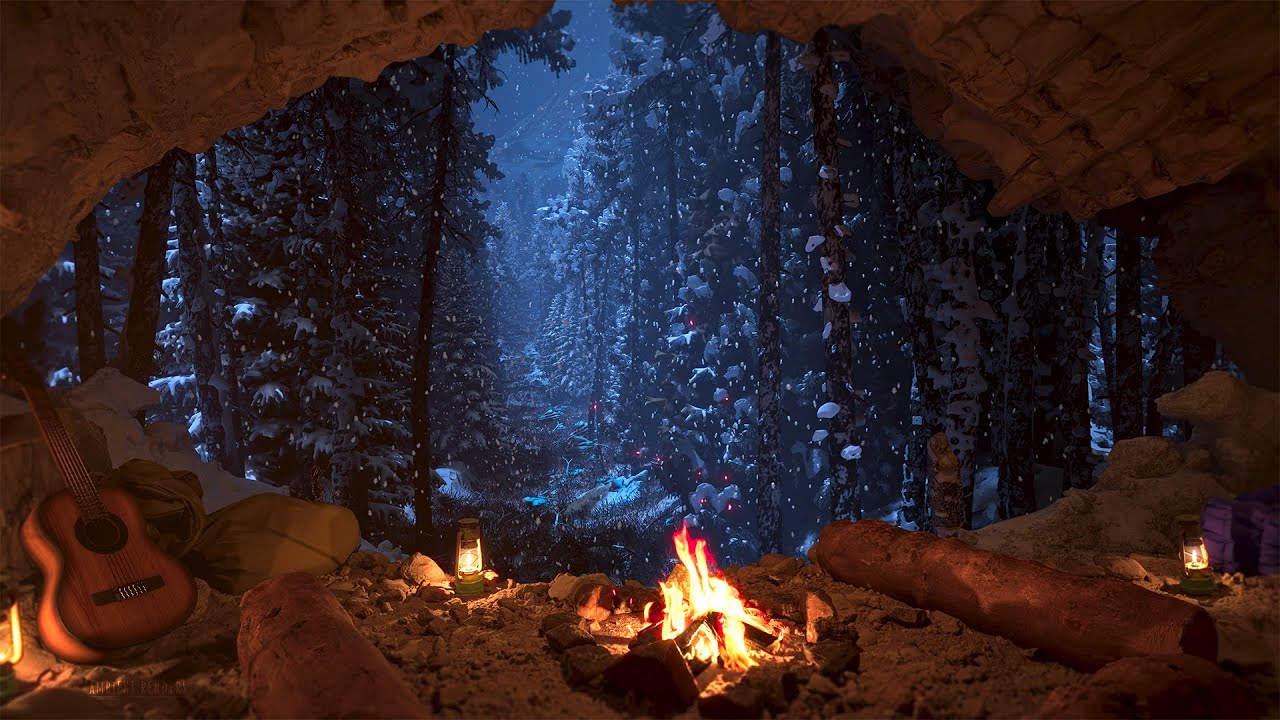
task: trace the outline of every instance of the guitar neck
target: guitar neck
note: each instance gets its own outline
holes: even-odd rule
[[[61,421],[48,393],[42,385],[24,382],[21,386],[40,431],[45,440],[51,456],[82,514],[87,517],[98,517],[105,512],[95,485],[74,444],[70,435]]]

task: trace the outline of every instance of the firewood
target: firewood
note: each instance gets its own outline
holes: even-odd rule
[[[879,592],[919,608],[943,611],[978,631],[1006,637],[1020,646],[1039,649],[1044,656],[1082,670],[1093,671],[1112,661],[1129,656],[1188,654],[1215,661],[1217,656],[1217,631],[1210,616],[1200,607],[1117,580],[1077,577],[1031,562],[976,549],[957,539],[941,539],[928,534],[906,531],[880,521],[866,520],[855,523],[840,520],[826,527],[809,553],[810,559],[838,580]]]
[[[266,580],[245,593],[241,601],[241,623],[237,645],[241,673],[251,696],[255,712],[259,718],[344,717],[388,718],[426,718],[429,712],[378,649],[361,635],[346,612],[318,578],[306,573],[293,573]]]

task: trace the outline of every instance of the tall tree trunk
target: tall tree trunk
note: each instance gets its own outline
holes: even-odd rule
[[[1166,306],[1160,317],[1150,359],[1150,377],[1144,405],[1144,425],[1146,434],[1152,436],[1162,436],[1164,432],[1164,420],[1158,411],[1156,399],[1172,389],[1169,377],[1173,363],[1173,357],[1177,342],[1177,312],[1170,306]]]
[[[145,385],[155,372],[155,339],[159,320],[160,300],[164,276],[172,193],[173,171],[177,150],[172,150],[149,169],[144,195],[144,204],[133,265],[128,309],[121,339],[117,362],[123,374]]]
[[[86,381],[95,373],[106,365],[106,356],[100,275],[99,236],[95,208],[91,208],[77,226],[77,238],[73,245],[73,255],[75,266],[75,301],[79,365],[81,381]]]
[[[215,327],[226,322],[226,330],[218,334],[220,342],[216,352],[227,391],[227,401],[222,404],[223,414],[221,419],[225,441],[223,459],[225,470],[239,477],[245,476],[245,450],[243,436],[243,422],[241,413],[244,406],[239,374],[241,363],[240,343],[235,330],[233,319],[228,312],[228,297],[225,293],[220,296],[213,294],[213,313]],[[222,211],[220,185],[217,163],[217,147],[216,143],[205,152],[206,182],[210,195],[207,214],[212,246],[218,248],[223,262],[211,262],[209,267],[219,267],[221,278],[225,283],[227,270],[225,266],[226,250],[222,227]]]
[[[1117,232],[1116,276],[1115,395],[1112,406],[1113,428],[1117,440],[1142,436],[1143,385],[1141,306],[1141,243],[1139,237]]]
[[[1043,246],[1038,237],[1028,237],[1041,217],[1024,210],[1022,217],[1014,223],[1018,241],[1014,252],[1011,292],[1004,305],[1008,328],[1005,337],[1001,424],[1003,443],[997,481],[1001,518],[1011,518],[1034,511],[1037,506],[1035,487],[1034,387],[1035,348],[1033,335],[1034,313],[1039,275],[1043,265]]]
[[[1059,360],[1063,385],[1063,407],[1059,414],[1059,435],[1064,439],[1063,468],[1063,489],[1088,487],[1092,482],[1092,469],[1089,461],[1091,449],[1091,431],[1089,405],[1089,369],[1091,325],[1088,319],[1092,312],[1088,294],[1091,281],[1085,260],[1080,225],[1064,218],[1063,279],[1066,291],[1062,328],[1064,341],[1055,355]]]
[[[758,403],[760,415],[757,505],[759,546],[762,553],[775,553],[781,550],[781,438],[780,433],[781,411],[780,396],[781,329],[779,289],[781,266],[780,215],[780,92],[781,38],[773,31],[766,34],[764,71],[763,142],[761,178],[761,239],[759,335],[760,357]]]
[[[902,252],[901,264],[904,309],[914,380],[911,395],[911,422],[906,444],[903,496],[903,519],[921,530],[932,530],[928,442],[939,426],[939,392],[928,370],[937,360],[936,344],[929,305],[929,290],[924,278],[924,267],[933,263],[937,245],[934,227],[921,227],[918,223],[921,201],[917,186],[916,155],[925,150],[924,143],[910,132],[900,132],[895,150],[895,194],[900,200],[898,206],[898,237]],[[900,108],[896,113],[894,126],[900,126],[905,117]]]
[[[1096,292],[1096,321],[1098,325],[1099,341],[1103,370],[1102,385],[1104,389],[1108,407],[1107,426],[1114,428],[1114,407],[1116,394],[1115,343],[1115,317],[1110,308],[1113,296],[1108,287],[1108,274],[1106,270],[1106,247],[1107,233],[1104,227],[1093,221],[1096,231],[1091,237],[1091,252],[1095,253],[1099,267],[1098,282]]]
[[[198,408],[201,414],[201,428],[208,457],[222,465],[225,445],[222,402],[218,388],[222,385],[217,361],[219,345],[212,317],[213,299],[204,259],[202,215],[196,192],[196,165],[194,157],[184,150],[175,148],[173,204],[178,236],[178,275],[184,301],[183,325],[192,354],[192,361],[196,384]]]
[[[357,217],[356,211],[359,201],[351,180],[354,174],[352,157],[355,115],[349,95],[350,79],[342,78],[329,80],[325,87],[326,104],[341,123],[341,128],[335,128],[327,121],[326,128],[331,144],[329,149],[332,201],[342,203],[340,220],[341,234],[330,233],[331,249],[329,256],[332,324],[331,353],[326,363],[335,368],[352,367],[351,349],[339,334],[338,327],[359,325],[352,297],[357,290],[352,281],[354,258],[359,256],[366,246],[366,227]],[[320,465],[331,470],[326,489],[343,488],[342,500],[357,518],[362,536],[368,536],[373,526],[369,508],[370,472],[349,460],[355,452],[355,440],[342,429],[351,426],[359,413],[354,400],[345,398],[332,404],[328,415],[331,433],[343,438],[335,447],[334,456],[320,458]],[[329,368],[323,368],[321,372],[334,372]],[[362,393],[365,388],[352,388]],[[352,371],[352,376],[357,377],[361,374]]]
[[[1184,315],[1178,313],[1178,322],[1181,331],[1183,360],[1182,381],[1184,386],[1193,383],[1212,369],[1217,357],[1217,341],[1213,338],[1202,334],[1186,320]]]
[[[452,47],[441,46],[432,55],[436,61],[443,64],[442,93],[435,137],[438,142],[428,206],[428,227],[425,235],[417,333],[418,351],[415,357],[413,395],[411,400],[415,527],[414,545],[416,550],[429,554],[436,535],[433,523],[434,466],[431,439],[430,401],[432,333],[437,285],[437,272],[447,209],[446,187],[453,151],[455,110],[453,52]]]
[[[847,260],[844,239],[847,229],[843,226],[837,138],[834,115],[837,90],[833,77],[827,32],[821,29],[814,37],[814,52],[819,59],[811,78],[811,96],[813,112],[814,142],[819,168],[817,183],[818,228],[825,241],[822,246],[826,264],[823,280],[823,299],[824,319],[830,324],[825,369],[827,399],[839,408],[832,419],[828,441],[828,454],[832,519],[861,519],[860,495],[855,459],[860,452],[856,435],[856,407],[852,383],[853,349],[850,312],[851,294],[846,282]]]

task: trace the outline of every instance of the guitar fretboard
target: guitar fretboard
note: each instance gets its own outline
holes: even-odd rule
[[[106,513],[91,477],[47,393],[43,387],[23,382],[22,389],[56,466],[62,475],[82,514],[88,518],[98,518]]]

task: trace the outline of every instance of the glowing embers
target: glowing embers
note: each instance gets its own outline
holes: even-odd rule
[[[695,675],[717,661],[729,670],[745,670],[757,664],[752,655],[752,649],[770,651],[776,650],[784,631],[773,629],[772,624],[759,610],[746,607],[737,590],[720,573],[711,571],[713,564],[708,556],[706,540],[691,540],[686,525],[673,536],[679,564],[667,582],[660,583],[664,604],[660,626],[661,639],[675,641]],[[645,618],[649,621],[652,608],[646,607]]]

